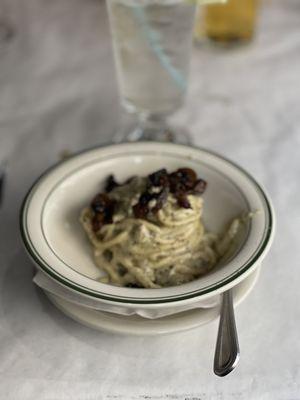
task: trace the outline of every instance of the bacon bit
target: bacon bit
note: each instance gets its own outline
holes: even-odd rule
[[[94,198],[91,203],[91,207],[94,212],[96,213],[100,213],[104,212],[106,208],[110,205],[112,201],[106,193],[98,193]]]
[[[155,198],[156,200],[156,204],[152,209],[151,211],[155,214],[156,213],[161,209],[162,209],[167,200],[167,198],[169,193],[169,189],[168,187],[164,187],[161,192],[157,194]]]
[[[106,193],[108,193],[110,192],[115,188],[121,185],[115,180],[114,175],[109,175],[106,181],[106,184],[105,189]]]
[[[196,173],[192,169],[186,168],[187,169],[183,169],[179,170],[182,175],[182,178],[183,182],[187,189],[194,187],[197,177]]]
[[[187,197],[188,194],[200,195],[205,191],[207,184],[205,180],[197,178],[196,172],[190,168],[181,168],[169,174],[165,168],[163,168],[153,173],[148,176],[148,183],[146,191],[139,196],[137,204],[132,205],[133,214],[137,218],[146,219],[149,213],[155,214],[163,207],[167,200],[169,192],[173,194],[177,201],[178,206],[187,209],[192,207]],[[130,183],[137,176],[133,176],[126,180],[124,184],[119,184],[115,179],[113,175],[109,175],[107,179],[105,189],[106,193],[100,193],[95,197],[91,203],[91,208],[94,212],[94,216],[92,221],[93,229],[96,233],[102,226],[113,222],[113,216],[115,209],[116,201],[110,198],[108,194],[117,187]]]
[[[139,204],[143,206],[147,205],[151,200],[155,198],[155,195],[151,193],[150,193],[147,191],[146,191],[142,193],[139,199]]]
[[[170,175],[171,181],[172,179],[175,185],[175,187],[177,183],[179,183],[185,187],[185,189],[192,189],[194,186],[197,179],[197,176],[194,170],[190,168],[180,168],[175,172]]]
[[[188,209],[192,208],[190,203],[188,199],[186,194],[178,194],[176,197],[178,206],[183,208]]]
[[[147,205],[143,205],[139,203],[132,207],[135,218],[146,219],[147,216],[149,212],[149,207],[148,209]]]
[[[168,186],[169,182],[169,177],[166,169],[161,169],[149,175],[148,178],[149,182],[154,186],[164,186],[162,187]]]
[[[112,223],[114,219],[112,219],[115,208],[115,204],[116,204],[115,200],[109,198],[109,196],[105,193],[99,193],[93,200],[91,203],[91,208],[95,214],[92,221],[93,232],[97,232],[103,225]]]
[[[184,184],[176,177],[172,177],[171,179],[170,177],[170,191],[175,195],[177,194],[186,192],[186,188]]]
[[[102,227],[105,223],[104,222],[104,214],[95,214],[92,220],[92,228],[94,232],[98,232]]]
[[[207,183],[206,181],[202,179],[198,179],[195,184],[193,188],[193,193],[198,194],[203,194],[206,189],[207,185]]]

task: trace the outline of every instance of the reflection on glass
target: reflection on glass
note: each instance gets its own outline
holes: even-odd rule
[[[125,139],[134,140],[177,140],[175,131],[167,125],[166,118],[180,107],[183,103],[187,85],[195,8],[195,4],[188,0],[107,0],[120,92],[122,104],[126,111],[137,115],[138,124],[132,131],[124,133]],[[178,140],[184,141],[183,135]]]

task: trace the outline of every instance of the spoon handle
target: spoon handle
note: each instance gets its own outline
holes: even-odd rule
[[[222,294],[222,301],[218,333],[214,361],[214,373],[219,376],[224,376],[230,373],[236,366],[239,360],[240,352],[235,321],[232,294],[232,290],[228,290]]]

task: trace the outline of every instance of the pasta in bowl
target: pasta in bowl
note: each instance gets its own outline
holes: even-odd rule
[[[80,220],[94,248],[94,256],[96,264],[108,274],[100,280],[105,283],[110,283],[120,286],[139,288],[159,288],[182,284],[198,278],[212,269],[231,249],[234,245],[234,240],[244,219],[240,218],[235,218],[223,234],[219,235],[209,232],[205,228],[202,220],[203,200],[201,196],[205,191],[207,183],[202,179],[198,179],[195,171],[189,168],[181,168],[169,174],[165,168],[152,173],[145,177],[133,176],[122,184],[117,183],[113,175],[108,176],[104,192],[97,194],[89,206],[83,209]]]
[[[57,165],[42,175],[29,191],[24,201],[21,212],[21,233],[26,249],[38,268],[66,289],[107,304],[130,307],[159,308],[188,304],[215,296],[236,285],[247,277],[258,267],[270,248],[274,232],[274,216],[270,200],[259,184],[244,170],[227,159],[203,149],[174,144],[149,142],[145,143],[140,142],[98,147],[79,154]],[[199,178],[208,183],[202,193],[187,193],[187,198],[192,208],[178,206],[178,200],[170,190],[164,205],[156,215],[138,218],[126,214],[137,204],[116,211],[114,224],[104,224],[95,239],[89,225],[83,230],[78,216],[84,224],[91,224],[94,216],[89,205],[96,194],[105,192],[108,175],[114,174],[116,181],[123,183],[133,176],[137,176],[139,181],[131,185],[146,185],[140,181],[157,171],[166,169],[168,174],[177,173],[181,168],[192,169]],[[150,271],[147,282],[142,283],[135,273],[128,274],[130,267],[123,266],[134,259],[130,254],[124,258],[123,254],[136,236],[140,238],[138,247],[130,247],[139,261],[146,263],[156,256],[158,269],[165,263],[167,268],[162,268],[160,277],[156,276],[159,271]],[[122,262],[120,271],[113,282],[111,274],[103,272],[110,258],[109,251],[104,257],[105,249],[102,242],[109,241],[110,237],[122,239],[123,246],[115,248],[111,241],[109,245],[115,256],[115,267],[119,258]],[[223,238],[229,230],[234,237],[234,245],[229,252],[217,253]],[[126,188],[122,184],[106,194],[116,200]],[[260,210],[255,217],[235,223],[236,218]],[[202,263],[195,256],[205,243],[206,248]],[[164,255],[153,250],[158,242],[164,242]],[[184,258],[191,255],[188,271],[183,275]],[[173,238],[168,238],[169,224],[180,223],[172,231]],[[99,261],[104,260],[100,267],[95,262],[94,251],[98,251]],[[175,208],[176,214],[175,220],[170,217]],[[134,195],[123,202],[132,202]],[[171,265],[176,267],[172,278]],[[159,234],[150,235],[159,228]],[[90,243],[96,239],[97,247]],[[186,198],[179,200],[185,205]],[[87,232],[92,235],[87,241]],[[149,207],[156,205],[152,202]]]

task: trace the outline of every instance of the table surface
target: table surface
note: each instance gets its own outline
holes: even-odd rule
[[[32,181],[47,167],[55,162],[63,150],[74,151],[109,140],[118,127],[119,106],[105,4],[99,0],[12,0],[0,3],[4,23],[9,23],[9,34],[0,47],[0,159],[7,161],[7,182],[3,207],[0,213],[0,399],[7,399],[191,399],[300,400],[300,303],[299,292],[300,170],[299,146],[300,142],[300,4],[299,0],[265,1],[261,12],[258,35],[251,45],[233,50],[227,50],[205,46],[194,47],[191,71],[191,85],[186,107],[176,115],[178,122],[189,125],[196,143],[224,154],[248,169],[268,190],[273,200],[277,215],[277,233],[273,248],[264,263],[260,278],[253,292],[237,310],[237,320],[241,349],[241,360],[237,369],[226,378],[218,378],[211,373],[217,326],[215,322],[195,330],[175,335],[149,338],[119,336],[97,332],[79,325],[56,310],[32,284],[32,266],[22,248],[18,232],[18,211],[23,195]]]

